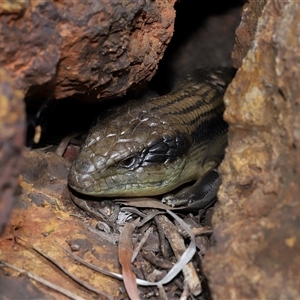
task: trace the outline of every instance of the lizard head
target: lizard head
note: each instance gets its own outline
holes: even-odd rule
[[[113,114],[115,118],[105,119],[95,125],[91,130],[78,156],[73,163],[68,178],[69,185],[78,192],[93,196],[115,197],[124,196],[131,197],[163,194],[175,188],[181,184],[180,175],[186,164],[184,157],[191,144],[191,140],[186,135],[172,129],[172,125],[142,110],[129,109],[128,107]]]

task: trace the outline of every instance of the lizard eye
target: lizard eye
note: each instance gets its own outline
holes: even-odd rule
[[[119,166],[124,168],[128,168],[128,169],[134,166],[136,162],[136,157],[129,157],[123,160],[119,163]]]

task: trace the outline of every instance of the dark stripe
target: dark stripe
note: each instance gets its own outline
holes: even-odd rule
[[[185,95],[180,96],[176,96],[176,94],[175,93],[175,98],[165,103],[160,104],[154,107],[151,107],[150,111],[156,111],[166,107],[170,106],[174,104],[182,101],[186,99]],[[166,98],[170,98],[171,95],[169,94],[170,95],[163,96],[159,98],[161,100]],[[158,98],[154,99],[152,100],[158,100]]]
[[[160,100],[161,103],[159,103],[154,107],[151,108],[151,111],[155,111],[160,110],[167,107],[180,102],[185,101],[189,98],[194,97],[202,97],[203,99],[203,95],[207,95],[207,93],[211,92],[211,89],[209,89],[202,94],[201,93],[203,89],[208,87],[204,84],[202,88],[198,89],[193,88],[193,84],[191,82],[191,86],[185,87],[185,90],[178,91],[174,91],[167,95],[159,98],[153,98],[154,101]],[[164,103],[163,101],[167,98],[173,98],[173,99]],[[200,100],[195,100],[197,101],[201,100],[199,99]]]
[[[212,118],[201,123],[195,130],[192,134],[193,138],[196,143],[199,143],[207,141],[211,141],[215,139],[215,138],[224,134],[228,129],[228,124],[223,120],[222,115],[218,117]]]
[[[216,115],[220,113],[223,113],[225,108],[223,104],[224,103],[220,103],[220,105],[200,114],[197,117],[193,119],[188,122],[184,122],[183,124],[188,126],[192,126],[196,124],[201,121],[204,117],[208,117],[210,115]]]
[[[213,103],[214,99],[214,97],[211,98],[209,102],[204,102],[203,99],[204,98],[208,97],[206,96],[212,91],[208,89],[206,92],[200,95],[199,95],[196,94],[189,97],[198,96],[199,98],[199,99],[194,102],[189,106],[186,107],[182,110],[175,111],[173,112],[168,112],[162,115],[165,115],[163,116],[172,115],[181,115],[189,113],[194,111],[206,105]],[[201,100],[200,98],[201,97]]]

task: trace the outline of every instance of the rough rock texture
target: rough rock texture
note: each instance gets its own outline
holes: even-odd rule
[[[229,144],[225,159],[221,166],[223,183],[219,192],[219,205],[214,216],[215,231],[213,235],[215,244],[210,253],[205,256],[204,268],[209,281],[213,299],[300,299],[300,274],[300,184],[300,116],[299,112],[300,98],[300,50],[300,26],[300,2],[267,1],[259,20],[255,40],[235,78],[228,90],[225,97],[227,108],[224,116],[230,125]]]
[[[68,249],[75,249],[75,253],[90,263],[114,272],[120,273],[117,251],[117,245],[92,231],[96,228],[97,220],[89,218],[85,213],[77,208],[70,198],[66,179],[70,165],[64,158],[54,153],[48,153],[38,150],[30,151],[25,148],[23,153],[24,159],[15,206],[5,230],[0,238],[1,260],[26,271],[18,276],[11,268],[4,268],[1,264],[0,283],[1,299],[41,299],[46,300],[55,299],[59,300],[70,299],[34,280],[19,281],[21,277],[28,278],[25,272],[29,272],[63,288],[73,293],[82,299],[121,299],[122,290],[124,286],[122,282],[89,269],[77,263],[58,246],[58,243]],[[96,295],[75,282],[61,270],[48,261],[31,248],[36,247],[82,282],[94,287],[100,291],[100,295]],[[100,296],[105,293],[110,296]]]
[[[19,169],[20,153],[24,138],[24,128],[23,95],[29,96],[35,94],[38,99],[62,98],[76,94],[84,94],[86,100],[91,101],[124,94],[128,88],[145,80],[150,80],[154,74],[158,63],[173,33],[175,12],[173,7],[175,0],[139,0],[135,1],[127,0],[90,0],[86,1],[42,0],[5,0],[0,2],[0,68],[6,71],[11,80],[1,70],[0,77],[0,101],[1,130],[0,141],[2,146],[0,150],[0,206],[1,210],[0,219],[0,231],[6,222],[13,203],[13,194]],[[22,96],[18,90],[23,91]]]
[[[106,98],[124,94],[128,88],[144,80],[150,80],[165,49],[172,36],[175,14],[173,7],[175,0],[160,0],[156,1],[146,0],[118,0],[112,1],[108,0],[70,1],[38,0],[34,1],[26,0],[9,1],[5,0],[0,3],[0,65],[10,72],[11,76],[15,79],[19,87],[29,94],[40,92],[45,97],[53,96],[57,98],[62,98],[76,94],[88,93],[87,100],[94,101],[100,98]]]
[[[25,129],[25,118],[23,100],[23,93],[16,88],[14,82],[6,73],[3,69],[0,69],[0,175],[0,234],[1,234],[9,218],[14,202],[14,193],[16,188],[21,167],[21,154],[24,141]]]
[[[267,0],[249,0],[243,7],[242,15],[242,19],[240,24],[236,30],[236,37],[235,39],[236,43],[233,50],[232,54],[233,64],[235,68],[240,68],[243,59],[247,53],[254,38],[256,30],[258,19],[261,15],[262,10]]]

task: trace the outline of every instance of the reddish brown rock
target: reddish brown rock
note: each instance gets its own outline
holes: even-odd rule
[[[10,72],[20,88],[28,94],[40,92],[45,97],[54,96],[59,99],[76,94],[88,94],[86,99],[90,101],[124,94],[128,88],[145,80],[150,80],[154,74],[158,64],[173,33],[175,13],[173,6],[175,1],[162,0],[156,1],[147,0],[129,1],[111,1],[107,0],[71,1],[17,1],[13,4],[8,0],[0,3],[0,48],[1,54],[0,65]]]
[[[267,0],[248,0],[246,4],[244,5],[242,13],[242,19],[240,24],[236,30],[236,37],[235,39],[236,43],[234,46],[232,54],[233,64],[235,68],[240,68],[243,59],[247,53],[254,39],[255,34],[257,25],[258,19],[261,15],[264,6]]]
[[[300,299],[300,279],[300,204],[299,200],[300,190],[300,116],[299,112],[300,100],[300,63],[300,43],[299,37],[300,6],[298,2],[284,2],[268,1],[258,22],[258,27],[254,42],[236,76],[225,95],[226,107],[225,117],[230,125],[229,136],[229,144],[224,161],[221,166],[223,183],[219,192],[219,202],[214,218],[215,231],[213,235],[214,246],[206,256],[204,262],[204,268],[208,277],[213,299]]]
[[[16,88],[14,83],[4,70],[0,69],[0,232],[1,234],[9,218],[15,199],[14,195],[18,180],[18,176],[21,168],[21,154],[24,141],[25,129],[25,117],[23,101],[23,93]]]

